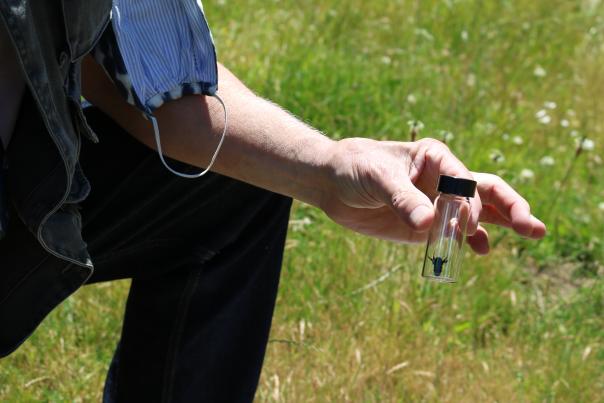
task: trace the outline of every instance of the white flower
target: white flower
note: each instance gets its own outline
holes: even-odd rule
[[[569,135],[574,138],[578,137],[579,133],[577,130],[571,130],[571,133],[570,131]]]
[[[549,156],[545,156],[541,158],[540,163],[543,166],[553,166],[555,163],[555,161],[553,157]]]
[[[470,87],[474,87],[476,84],[476,77],[474,74],[470,73],[470,75],[469,73],[466,80],[466,84]]]
[[[542,67],[542,66],[538,65],[534,68],[533,74],[537,77],[545,77],[547,74],[546,70]]]
[[[548,114],[548,112],[544,109],[540,109],[535,115],[535,116],[539,121],[540,123],[544,124],[548,124],[551,122],[551,118]]]
[[[505,162],[505,157],[501,151],[497,150],[492,150],[489,156],[490,156],[491,161],[492,161],[496,163],[501,163]]]
[[[510,137],[508,133],[503,133],[502,135],[502,139],[505,141],[509,140]]]
[[[387,65],[391,64],[391,59],[390,57],[385,55],[385,56],[382,57],[381,60],[382,63]]]
[[[551,101],[547,101],[544,103],[544,107],[551,110],[556,109],[557,105],[555,102]]]
[[[442,130],[440,133],[442,140],[446,143],[447,143],[453,140],[455,136],[454,135],[452,132]]]
[[[534,178],[534,173],[532,170],[528,169],[522,169],[520,173],[520,177],[521,179],[526,181],[531,180]]]
[[[569,127],[570,123],[567,119],[563,119],[560,121],[560,125],[565,128]]]
[[[463,30],[460,35],[462,40],[465,42],[467,42],[469,38],[469,35],[467,31],[465,30]]]
[[[409,104],[416,104],[417,100],[414,94],[409,94],[406,99]]]
[[[523,144],[523,140],[522,137],[518,136],[514,136],[512,139],[512,142],[517,145],[519,145]]]
[[[598,208],[603,211],[604,211],[604,202],[601,202],[598,204]]]

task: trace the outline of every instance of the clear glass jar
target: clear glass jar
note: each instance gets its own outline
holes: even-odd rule
[[[422,271],[422,277],[435,281],[452,283],[458,281],[463,255],[463,245],[466,234],[467,225],[471,208],[469,197],[473,197],[477,183],[472,180],[441,175],[438,187],[440,193],[435,202],[435,218],[429,233]]]

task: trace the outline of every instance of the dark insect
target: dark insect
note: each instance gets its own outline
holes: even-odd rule
[[[442,272],[443,266],[448,262],[448,258],[446,256],[444,259],[440,257],[431,257],[429,258],[432,263],[434,267],[434,275],[439,277]]]

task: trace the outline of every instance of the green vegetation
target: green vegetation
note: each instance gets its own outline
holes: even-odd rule
[[[357,136],[409,140],[408,120],[421,120],[425,126],[419,137],[447,137],[450,148],[473,170],[499,173],[525,195],[551,232],[540,242],[523,241],[508,231],[490,228],[494,250],[487,258],[467,255],[459,285],[427,284],[419,277],[423,246],[396,245],[360,237],[329,222],[320,211],[299,203],[294,206],[279,298],[268,353],[257,397],[259,401],[533,401],[596,402],[604,397],[604,168],[602,156],[604,149],[604,5],[600,1],[534,0],[482,1],[478,0],[366,1],[225,0],[204,2],[214,32],[220,59],[256,91],[280,104],[334,138]],[[106,369],[118,338],[127,282],[88,287],[57,309],[18,352],[0,363],[0,401],[99,401]],[[576,142],[585,135],[584,148],[577,157]]]

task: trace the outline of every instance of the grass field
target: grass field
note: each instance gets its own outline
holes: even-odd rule
[[[258,93],[278,103],[334,138],[356,136],[409,140],[409,120],[424,122],[420,137],[446,138],[450,147],[471,169],[498,173],[521,191],[548,226],[549,235],[540,242],[525,241],[504,230],[490,229],[494,250],[488,257],[466,256],[461,282],[455,285],[428,284],[419,277],[423,247],[403,246],[362,238],[329,222],[321,212],[303,204],[294,204],[277,308],[257,400],[262,402],[333,401],[446,401],[595,402],[604,400],[604,145],[604,4],[599,1],[562,0],[506,1],[456,0],[374,1],[210,0],[204,2],[221,60]],[[0,401],[99,401],[106,370],[118,338],[128,282],[121,282],[84,288],[55,311],[20,350],[0,363]]]

